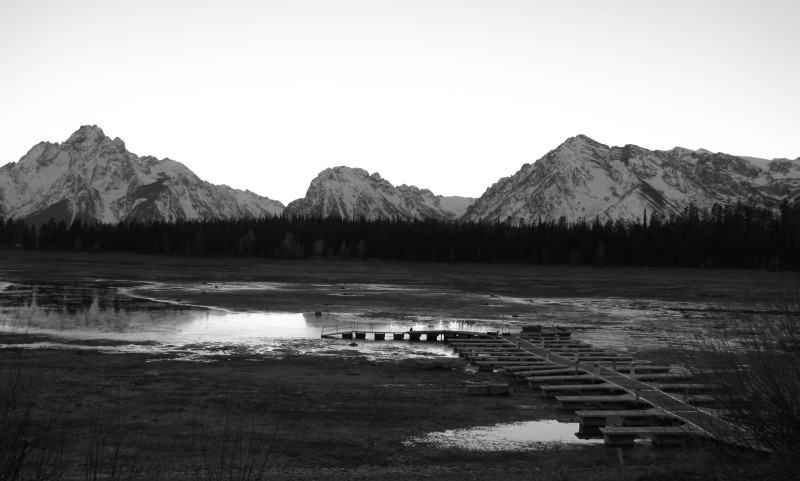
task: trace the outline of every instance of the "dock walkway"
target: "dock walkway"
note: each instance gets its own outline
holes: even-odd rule
[[[333,339],[367,339],[368,333],[375,340],[406,340],[419,341],[423,339],[430,341],[446,340],[450,338],[461,339],[471,339],[475,338],[490,339],[496,337],[497,332],[488,332],[465,331],[445,329],[436,329],[416,330],[412,329],[399,331],[386,328],[384,324],[370,323],[358,323],[354,322],[321,327],[321,337]]]
[[[578,407],[582,425],[604,425],[606,417],[623,417],[634,423],[668,419],[675,426],[605,426],[602,431],[607,444],[618,445],[631,442],[636,435],[672,442],[681,436],[702,436],[730,444],[762,451],[769,451],[741,427],[721,417],[719,410],[698,408],[696,404],[713,404],[713,397],[696,392],[705,388],[702,384],[687,382],[692,376],[666,366],[652,365],[648,362],[572,339],[570,331],[562,328],[541,328],[516,335],[494,332],[457,331],[446,329],[391,331],[378,328],[371,324],[351,323],[322,327],[322,338],[365,339],[368,333],[376,340],[390,339],[420,341],[424,335],[426,341],[442,340],[451,344],[454,351],[482,369],[499,368],[534,387],[539,386],[545,396],[554,396],[566,410]],[[611,410],[591,411],[591,406],[607,406]]]
[[[679,396],[667,393],[653,385],[647,384],[633,376],[624,374],[602,365],[577,361],[549,351],[541,342],[537,343],[519,336],[515,336],[505,341],[514,346],[545,358],[563,368],[570,368],[597,377],[603,384],[613,384],[633,395],[635,400],[644,402],[663,413],[683,421],[688,427],[686,431],[735,445],[761,450],[766,450],[738,426],[684,401]]]

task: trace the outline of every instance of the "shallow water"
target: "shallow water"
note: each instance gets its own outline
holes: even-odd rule
[[[320,339],[321,327],[356,322],[357,318],[347,313],[341,313],[232,312],[223,309],[194,306],[134,296],[112,287],[47,285],[23,285],[6,283],[0,287],[0,334],[27,334],[48,337],[48,341],[24,344],[28,348],[60,348],[101,350],[105,352],[171,354],[180,359],[199,360],[208,356],[230,355],[277,356],[312,353],[320,355],[362,355],[372,360],[426,357],[453,357],[442,344],[404,341],[381,343],[361,339],[357,350],[351,340]],[[389,331],[407,331],[410,325],[419,329],[432,325],[428,323],[401,324],[388,318],[380,322],[371,319],[371,326]],[[249,288],[257,289],[278,287],[261,284]]]
[[[442,448],[452,448],[470,450],[493,451],[526,451],[546,449],[557,445],[572,444],[576,445],[595,444],[603,444],[602,438],[595,437],[591,438],[579,437],[579,423],[565,423],[554,420],[535,421],[494,425],[429,433],[423,436],[410,439],[405,444],[418,445],[430,445]]]
[[[497,319],[469,319],[429,315],[423,310],[408,309],[402,316],[392,314],[392,305],[378,311],[314,312],[234,312],[212,306],[200,306],[136,295],[133,289],[98,285],[59,285],[2,283],[0,287],[0,333],[25,333],[49,336],[52,344],[81,344],[118,352],[169,352],[192,357],[224,354],[281,355],[289,352],[320,353],[352,350],[351,340],[320,340],[321,329],[326,326],[357,324],[363,328],[393,332],[432,329],[517,332],[526,324],[558,325],[572,328],[575,338],[600,346],[626,350],[632,346],[637,348],[664,347],[667,343],[690,339],[692,324],[730,315],[715,304],[615,298],[527,298],[504,296],[483,296],[469,293],[378,284],[350,284],[346,287],[318,283],[312,287],[331,295],[367,296],[396,291],[411,299],[432,296],[457,296],[466,305],[496,305],[501,317]],[[421,356],[451,356],[449,350],[439,344],[402,341],[379,342],[368,339],[357,341],[359,353],[374,359]],[[183,285],[159,283],[150,293],[213,290],[222,292],[298,290],[303,287],[288,284],[256,282]],[[526,312],[523,318],[508,317],[503,312],[514,309]]]

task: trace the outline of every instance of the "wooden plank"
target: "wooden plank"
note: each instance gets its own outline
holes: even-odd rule
[[[575,381],[595,381],[602,380],[601,377],[581,371],[579,374],[567,375],[536,376],[530,376],[525,378],[529,383],[531,385],[542,384],[552,382]]]
[[[506,368],[509,372],[513,373],[521,371],[525,371],[529,367],[534,369],[532,370],[547,368],[557,368],[559,365],[550,362],[536,363],[525,362],[521,362],[517,365],[510,365]]]
[[[509,344],[509,341],[502,339],[481,339],[453,338],[449,338],[448,343],[452,345],[474,345],[472,346],[481,345],[493,346],[498,345]]]
[[[622,395],[605,395],[583,396],[556,396],[556,400],[560,402],[602,402],[625,401],[636,401],[636,397],[631,394],[624,394]]]
[[[677,380],[692,379],[692,375],[687,373],[646,373],[638,374],[629,376],[636,380]]]
[[[673,417],[658,409],[652,408],[648,409],[626,410],[577,410],[576,413],[579,417]]]
[[[623,389],[616,385],[611,383],[596,383],[592,384],[551,385],[541,385],[540,388],[544,396],[549,397],[553,397],[569,393],[584,395],[589,392],[597,393],[598,392],[625,392]]]
[[[508,361],[515,360],[536,359],[528,357],[530,356],[520,354],[506,355],[499,355],[492,353],[460,353],[460,357],[477,360],[492,361],[490,360],[499,361]]]
[[[570,367],[563,368],[547,369],[529,371],[517,372],[513,373],[517,376],[523,377],[532,376],[545,376],[550,374],[557,375],[561,375],[572,372],[575,372],[575,369]]]
[[[664,366],[642,365],[636,364],[635,368],[636,374],[663,373],[667,373],[673,368],[670,366]],[[616,369],[617,372],[628,373],[634,368],[629,364],[627,365],[618,365]]]
[[[555,399],[559,402],[561,409],[573,409],[589,404],[593,405],[597,404],[602,405],[614,405],[621,406],[638,403],[645,404],[647,402],[637,400],[635,396],[628,394],[623,394],[619,395],[602,395],[566,396],[555,396]]]
[[[457,351],[461,357],[491,357],[498,358],[513,357],[528,356],[531,354],[515,351],[498,351],[476,350],[457,350]]]
[[[461,357],[482,360],[511,360],[521,358],[526,358],[527,355],[515,353],[516,354],[507,354],[507,355],[495,353],[487,352],[460,352],[459,355]]]
[[[465,355],[460,357],[471,359],[477,361],[488,361],[500,363],[518,363],[531,362],[535,363],[539,359],[521,355],[507,356],[481,355],[473,355],[467,356]]]
[[[525,371],[524,366],[531,366],[535,370],[552,369],[565,368],[558,364],[548,361],[542,360],[542,362],[529,362],[524,365],[514,366],[509,366],[509,371]]]
[[[476,364],[487,363],[508,369],[512,370],[518,368],[522,368],[526,366],[536,366],[541,365],[537,363],[532,359],[524,358],[519,360],[478,360],[472,361]]]
[[[591,389],[623,389],[618,386],[612,383],[595,383],[591,384],[574,384],[552,385],[543,385],[539,387],[543,391],[572,390]]]
[[[513,346],[502,347],[457,347],[453,350],[457,352],[468,353],[507,353],[530,354]]]
[[[530,355],[521,353],[511,353],[505,354],[491,353],[487,353],[472,353],[466,354],[462,353],[463,357],[468,357],[477,359],[502,361],[503,360],[537,359],[535,358],[531,358]]]

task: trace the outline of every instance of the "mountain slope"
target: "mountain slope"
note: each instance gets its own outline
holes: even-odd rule
[[[733,203],[740,200],[772,205],[787,197],[793,198],[800,194],[800,160],[778,159],[759,163],[744,157],[678,148],[667,151],[651,151],[637,146],[609,147],[580,134],[569,139],[533,164],[525,164],[518,172],[495,183],[467,210],[462,219],[468,221],[513,221],[556,220],[564,216],[568,221],[602,219],[634,219],[643,216],[645,212],[667,216],[679,212],[690,203],[702,208],[709,208],[715,203]]]
[[[0,169],[0,215],[21,218],[38,223],[45,222],[51,218],[71,222],[76,219],[113,223],[134,219],[144,220],[221,219],[268,216],[280,213],[284,207],[281,203],[253,193],[203,181],[184,165],[168,158],[161,160],[147,156],[141,158],[126,150],[124,142],[118,138],[108,138],[98,126],[83,126],[62,143],[40,142],[17,162],[7,164]]]
[[[472,199],[452,197],[435,196],[430,190],[404,185],[396,187],[376,173],[371,174],[363,169],[341,166],[323,170],[310,184],[305,197],[291,202],[283,212],[287,215],[299,215],[317,217],[339,217],[349,219],[357,219],[363,217],[367,219],[396,218],[407,220],[420,219],[455,219],[458,215],[444,206],[457,210],[463,210]]]

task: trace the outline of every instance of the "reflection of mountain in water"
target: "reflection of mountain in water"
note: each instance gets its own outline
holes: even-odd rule
[[[33,343],[28,337],[20,343],[29,348],[101,349],[112,352],[162,353],[183,360],[207,360],[216,356],[241,355],[274,356],[300,354],[339,355],[343,350],[349,355],[355,352],[370,359],[423,357],[453,355],[438,343],[376,342],[362,343],[356,351],[345,341],[319,340],[322,326],[356,321],[359,317],[351,313],[324,313],[248,312],[238,313],[131,297],[111,287],[87,285],[0,284],[0,335],[15,334],[34,334]],[[375,322],[386,325],[395,324],[392,319],[382,317]],[[0,337],[0,343],[21,341]],[[39,343],[41,335],[51,340]]]
[[[103,311],[163,310],[167,307],[174,310],[192,309],[188,307],[177,305],[169,305],[147,299],[127,296],[119,293],[116,288],[110,287],[84,286],[53,284],[46,285],[38,284],[10,284],[0,294],[0,307],[35,307],[54,310],[63,311],[73,315],[90,309],[94,307]]]
[[[38,329],[64,331],[137,332],[145,326],[150,326],[168,316],[179,319],[186,316],[190,312],[196,312],[196,308],[164,303],[120,294],[115,288],[90,286],[25,284],[13,284],[6,287],[0,294],[0,311],[6,319],[4,332]]]

